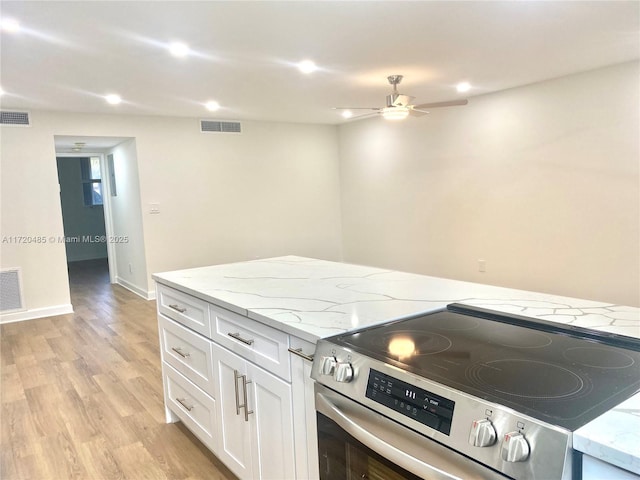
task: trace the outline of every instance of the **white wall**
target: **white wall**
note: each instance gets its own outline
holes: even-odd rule
[[[0,235],[2,239],[0,246],[0,268],[22,267],[23,299],[29,315],[44,315],[71,311],[64,240],[58,243],[57,238],[64,237],[56,167],[56,156],[51,128],[23,128],[2,126],[0,130]],[[11,240],[17,238],[44,239],[43,243],[16,243]],[[11,314],[1,320],[22,318]]]
[[[148,272],[146,262],[140,187],[136,146],[136,142],[133,138],[118,145],[109,152],[113,157],[113,164],[116,188],[116,196],[109,195],[113,228],[111,241],[115,251],[116,281],[141,295],[146,296],[149,289]]]
[[[63,235],[55,160],[54,135],[134,137],[140,187],[146,271],[138,287],[152,289],[151,274],[155,272],[283,254],[298,254],[339,261],[341,254],[337,129],[332,126],[243,122],[243,134],[201,134],[198,119],[181,118],[78,114],[31,111],[31,128],[1,127],[1,188],[2,213],[0,228],[2,235]],[[22,267],[26,302],[30,310],[69,303],[68,281],[63,244],[23,245],[0,244],[0,267]],[[161,214],[149,215],[149,203],[160,203]],[[138,276],[140,267],[135,267],[134,274]]]
[[[57,157],[57,166],[60,189],[60,198],[63,214],[63,223],[65,236],[81,240],[77,241],[67,241],[65,245],[67,258],[67,262],[81,261],[92,259],[107,258],[107,253],[106,243],[96,241],[92,242],[83,241],[83,237],[90,237],[94,239],[105,236],[104,210],[102,205],[90,206],[84,206],[83,188],[80,157]]]
[[[640,232],[639,65],[635,62],[473,98],[466,107],[433,110],[430,115],[395,124],[378,119],[349,123],[339,128],[344,254],[347,261],[478,282],[636,306],[640,306]],[[478,258],[486,261],[486,273],[478,272]]]

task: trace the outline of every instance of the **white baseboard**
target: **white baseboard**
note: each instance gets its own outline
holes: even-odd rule
[[[73,313],[73,306],[70,304],[64,304],[48,307],[26,310],[4,314],[0,314],[0,324],[16,322],[27,320],[61,315]]]
[[[116,277],[116,283],[146,300],[155,300],[155,291],[151,292],[151,291],[148,292],[137,286],[119,277]]]

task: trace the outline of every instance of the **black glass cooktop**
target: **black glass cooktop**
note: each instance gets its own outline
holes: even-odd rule
[[[449,305],[448,310],[368,328],[352,333],[333,337],[332,341],[358,352],[467,393],[508,407],[541,420],[573,431],[610,409],[640,390],[640,340],[542,321],[458,305]]]

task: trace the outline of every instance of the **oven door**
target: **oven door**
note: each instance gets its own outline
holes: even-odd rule
[[[417,479],[440,480],[503,480],[508,478],[381,415],[317,383],[315,401],[318,420],[318,436],[320,480],[413,480]]]

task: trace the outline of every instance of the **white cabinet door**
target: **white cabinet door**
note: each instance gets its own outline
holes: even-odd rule
[[[245,479],[253,478],[253,468],[251,454],[251,429],[249,421],[245,421],[245,408],[237,408],[244,403],[244,396],[243,381],[241,376],[246,375],[247,365],[246,361],[222,347],[212,343],[216,379],[216,396],[218,407],[220,434],[218,455],[221,461],[240,478]],[[248,415],[250,420],[252,415]]]
[[[293,427],[291,385],[253,364],[247,366],[248,373],[250,397],[249,404],[253,412],[250,416],[253,435],[253,454],[255,478],[263,480],[284,480],[296,478]]]
[[[319,474],[317,436],[317,424],[314,393],[314,382],[311,377],[312,362],[299,355],[312,356],[316,346],[292,336],[291,343],[299,353],[291,352],[292,380],[293,415],[296,461],[296,480],[318,480]]]

